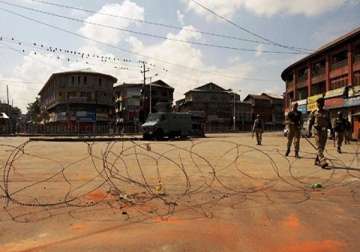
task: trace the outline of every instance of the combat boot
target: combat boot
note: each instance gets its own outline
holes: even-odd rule
[[[320,161],[318,157],[318,155],[315,160],[315,163],[314,163],[316,166],[320,166]]]
[[[338,147],[337,150],[337,152],[341,154],[342,152],[340,147]]]
[[[328,169],[328,164],[325,160],[321,160],[323,161],[320,161],[320,165],[322,169]]]
[[[285,154],[285,156],[288,156],[290,152],[290,148],[289,150],[288,148]]]
[[[300,156],[298,152],[295,152],[295,157],[298,159],[300,159]]]

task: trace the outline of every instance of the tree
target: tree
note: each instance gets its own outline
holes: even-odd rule
[[[32,122],[34,123],[38,123],[40,122],[42,118],[41,117],[41,113],[40,102],[39,98],[36,98],[35,102],[31,103],[28,104],[27,108],[27,112],[26,116],[27,120]]]

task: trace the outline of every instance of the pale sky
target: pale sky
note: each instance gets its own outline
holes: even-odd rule
[[[300,51],[268,43],[269,40],[279,44],[298,48],[315,49],[327,42],[360,26],[360,0],[222,0],[102,0],[75,0],[71,1],[59,0],[0,0],[0,80],[0,99],[4,101],[6,97],[6,85],[9,86],[11,100],[25,112],[26,104],[32,102],[45,82],[53,72],[91,68],[92,70],[114,75],[120,82],[142,82],[138,60],[147,60],[151,69],[148,76],[159,74],[152,79],[160,78],[175,88],[175,100],[180,99],[186,91],[209,82],[214,82],[224,87],[239,91],[243,99],[249,93],[269,92],[281,95],[285,87],[280,77],[281,72],[288,66],[307,54],[293,54]],[[237,28],[196,4],[197,2],[245,29]],[[64,50],[74,51],[84,53],[85,57],[64,52]],[[101,56],[115,58],[115,61],[101,61]],[[49,46],[59,49],[54,52],[46,51]],[[86,12],[69,7],[91,10],[92,12]],[[52,5],[48,3],[66,5],[62,7]],[[132,61],[124,63],[124,59]]]

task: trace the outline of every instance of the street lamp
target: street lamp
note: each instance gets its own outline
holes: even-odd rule
[[[237,93],[232,90],[233,89],[228,89],[228,92],[232,94],[233,94],[233,131],[237,130],[236,129],[236,100],[235,98]],[[241,98],[239,94],[239,102],[241,102]],[[238,92],[241,92],[241,90],[238,90]]]
[[[154,76],[150,76],[149,79],[150,79],[149,88],[150,95],[149,96],[149,107],[150,105],[149,112],[151,115],[152,111],[152,78],[158,76],[158,74],[157,72]]]

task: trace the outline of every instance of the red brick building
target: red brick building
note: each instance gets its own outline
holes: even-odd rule
[[[296,102],[302,103],[305,109],[303,112],[307,114],[316,109],[315,102],[318,97],[325,97],[325,108],[329,109],[333,117],[339,111],[343,111],[352,122],[353,130],[353,137],[358,139],[360,135],[360,27],[351,32],[323,46],[311,54],[293,64],[284,70],[280,77],[286,82],[285,103],[285,113],[289,111],[291,103]]]

